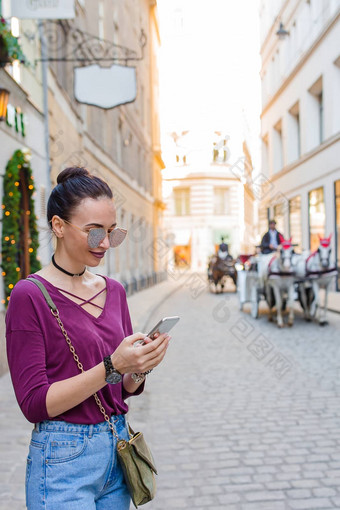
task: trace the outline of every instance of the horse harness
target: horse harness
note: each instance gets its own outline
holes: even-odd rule
[[[291,271],[291,272],[272,271],[271,267],[273,263],[277,258],[277,257],[276,253],[271,259],[269,262],[268,267],[269,270],[268,277],[273,276],[283,276],[281,277],[293,276],[295,273]]]
[[[310,276],[322,276],[333,272],[337,274],[337,268],[335,267],[317,271],[312,271],[308,270],[308,263],[318,252],[319,254],[319,249],[317,249],[308,256],[305,263],[305,272],[307,277]]]

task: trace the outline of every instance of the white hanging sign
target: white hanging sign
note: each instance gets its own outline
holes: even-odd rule
[[[75,97],[79,102],[100,107],[105,109],[109,109],[122,104],[133,102],[136,98],[137,91],[136,72],[135,68],[118,65],[114,65],[110,68],[103,68],[95,64],[90,66],[75,68],[74,73],[74,89]]]
[[[75,11],[74,0],[11,0],[11,15],[20,19],[71,19],[75,17]]]

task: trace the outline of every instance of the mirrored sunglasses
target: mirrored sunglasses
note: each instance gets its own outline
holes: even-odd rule
[[[91,228],[88,233],[88,239],[87,237],[88,244],[90,248],[98,248],[108,234],[109,238],[110,247],[114,248],[119,246],[124,240],[128,230],[117,227],[112,230],[108,233],[104,228]]]

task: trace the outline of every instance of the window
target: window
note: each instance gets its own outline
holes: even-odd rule
[[[285,235],[284,228],[284,205],[285,204],[281,203],[280,204],[276,204],[273,209],[274,217],[274,218],[276,222],[276,229],[286,238],[287,236]]]
[[[301,153],[300,132],[300,122],[299,101],[289,110],[288,127],[287,133],[288,141],[288,155],[288,164],[296,160],[300,157]]]
[[[98,34],[99,38],[103,40],[104,38],[104,4],[103,0],[100,0],[98,4]]]
[[[324,118],[323,105],[324,101],[323,94],[323,82],[322,76],[309,88],[308,113],[307,129],[308,145],[308,149],[310,150],[316,147],[323,142],[324,138]]]
[[[174,10],[173,15],[173,24],[174,32],[179,35],[183,33],[184,29],[184,21],[183,12],[181,8],[178,8]]]
[[[180,216],[189,215],[190,213],[190,189],[188,188],[176,188],[178,189],[174,189],[174,198],[175,214],[176,216]]]
[[[17,83],[21,83],[21,70],[20,61],[15,59],[9,67],[9,72]],[[19,19],[15,17],[11,17],[11,32],[14,37],[19,37],[20,35],[20,26]],[[1,6],[1,0],[0,2],[0,8]]]
[[[339,92],[340,88],[340,53],[337,58],[334,60],[334,64],[335,68],[334,70],[332,82],[332,105],[333,105],[331,114],[332,124],[332,128],[331,134],[339,133],[340,129],[340,96]]]
[[[122,166],[122,152],[123,134],[122,136],[123,123],[122,118],[119,116],[117,120],[117,126],[118,128],[116,132],[115,143],[116,141],[116,160],[118,164],[118,165]]]
[[[324,194],[324,190],[322,186],[309,192],[309,227],[310,249],[313,250],[317,249],[319,245],[319,237],[325,237],[325,211]]]
[[[324,138],[324,124],[323,105],[323,93],[322,91],[317,95],[318,107],[318,114],[319,134],[319,141],[320,145],[323,142]]]
[[[300,251],[302,250],[302,230],[301,207],[301,196],[297,196],[289,200],[289,236],[292,237],[292,242],[297,245],[297,250]]]
[[[340,180],[338,180],[334,183],[335,193],[335,210],[336,232],[336,255],[337,265],[339,268],[340,260]],[[339,292],[340,288],[340,275],[337,280],[337,289]]]
[[[183,165],[186,165],[187,163],[187,155],[185,154],[181,151],[181,153],[180,154],[176,154],[176,163]]]
[[[269,95],[268,90],[268,74],[265,70],[261,78],[262,84],[261,91],[262,89],[262,104],[265,105],[267,101]]]
[[[140,104],[141,116],[142,124],[145,125],[145,92],[144,87],[145,86],[141,85],[140,92]]]
[[[266,134],[262,139],[262,169],[265,176],[269,176],[269,149],[268,138],[268,134]]]
[[[0,11],[2,11],[2,14],[5,19],[9,18],[11,14],[11,0],[2,0],[2,3],[0,0]]]
[[[214,214],[217,215],[225,215],[230,214],[230,189],[228,188],[224,188],[220,187],[222,188],[215,188],[214,191]]]
[[[274,173],[278,172],[282,169],[283,165],[283,151],[282,128],[282,124],[281,120],[274,126],[273,135],[273,169]]]
[[[259,211],[258,223],[259,227],[258,235],[260,236],[259,238],[259,242],[260,240],[264,234],[268,229],[269,213],[269,209],[266,207],[262,207]]]

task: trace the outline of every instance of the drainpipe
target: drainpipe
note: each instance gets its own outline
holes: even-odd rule
[[[51,191],[51,176],[50,153],[49,123],[48,98],[48,60],[47,62],[48,54],[46,40],[44,34],[43,28],[43,24],[40,19],[38,22],[38,27],[41,50],[42,79],[43,97],[44,130],[45,153],[46,157],[46,200],[49,196]],[[52,247],[51,241],[48,245],[49,255],[51,256],[53,252]]]

